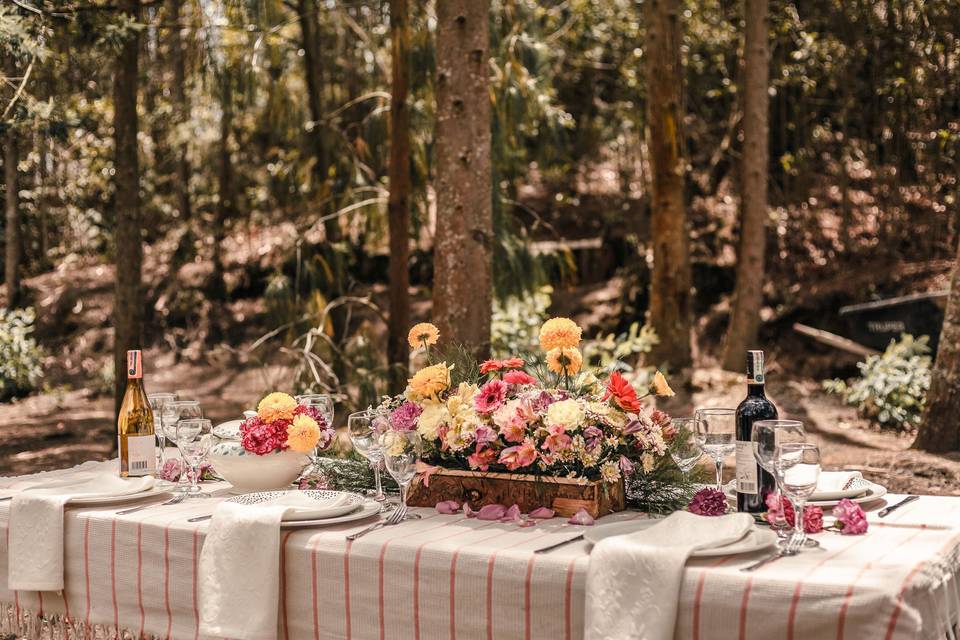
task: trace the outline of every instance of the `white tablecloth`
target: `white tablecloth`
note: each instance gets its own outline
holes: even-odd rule
[[[581,532],[560,518],[529,528],[443,515],[422,509],[423,519],[376,531],[350,544],[343,536],[368,523],[282,532],[281,593],[278,637],[285,640],[333,638],[478,639],[511,638],[573,639],[582,637],[584,586],[589,557],[586,543],[576,543],[540,556],[531,551]],[[690,561],[683,580],[676,633],[677,639],[903,639],[952,637],[960,603],[957,578],[960,537],[960,498],[924,497],[881,521],[871,515],[871,531],[865,536],[818,535],[824,549],[777,561],[749,575],[738,570],[760,556],[749,555]],[[189,517],[211,513],[216,497],[116,516],[119,506],[66,509],[66,588],[63,594],[8,591],[6,535],[0,535],[0,631],[31,637],[52,637],[65,629],[78,638],[89,632],[98,637],[138,636],[194,640],[198,638],[197,564],[207,523],[188,523]],[[9,502],[0,502],[0,527],[8,531]],[[604,518],[608,521],[643,516],[628,512]],[[14,484],[16,479],[3,479],[0,488]]]

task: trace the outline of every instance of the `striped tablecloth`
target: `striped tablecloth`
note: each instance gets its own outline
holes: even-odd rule
[[[581,529],[557,519],[529,528],[438,514],[424,508],[423,519],[381,530],[349,543],[343,536],[365,524],[283,531],[279,638],[317,640],[328,638],[478,639],[573,639],[582,637],[585,576],[589,560],[587,544],[577,543],[540,556],[531,550],[579,534]],[[871,515],[871,531],[865,536],[818,535],[823,548],[776,561],[749,575],[738,570],[759,557],[752,555],[690,561],[683,583],[675,638],[712,639],[826,639],[953,638],[960,603],[957,576],[960,535],[960,498],[923,497],[880,522]],[[66,588],[63,593],[11,592],[7,587],[7,537],[0,534],[0,630],[28,637],[144,637],[198,639],[198,560],[207,523],[188,523],[189,517],[210,513],[218,497],[176,505],[151,508],[126,516],[115,516],[118,507],[68,508],[66,519]],[[0,526],[7,530],[10,501],[0,503]],[[630,512],[610,516],[603,521],[644,517]],[[0,484],[9,488],[17,480],[5,479]]]

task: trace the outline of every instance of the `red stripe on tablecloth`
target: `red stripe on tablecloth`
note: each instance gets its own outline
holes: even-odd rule
[[[577,558],[572,558],[567,569],[565,585],[564,608],[565,606],[565,640],[571,640],[572,636],[572,598],[574,569]]]
[[[20,609],[19,604],[19,598],[17,590],[13,590],[14,597],[15,611],[15,615],[19,620],[19,613]],[[5,535],[6,537],[6,543],[8,555],[9,555],[9,544],[10,528],[8,523]],[[67,610],[66,618],[69,618],[69,611]],[[64,593],[66,593],[66,589],[64,589]]]
[[[168,619],[167,631],[165,637],[169,640],[172,628],[172,612],[170,604],[169,591],[169,534],[170,524],[167,524],[164,530],[164,590],[165,606]]]
[[[193,606],[195,621],[195,640],[199,640],[200,618],[198,599],[198,564],[199,534],[199,529],[195,529],[193,535],[193,542],[192,559],[193,563],[192,580],[192,586]]]
[[[140,628],[138,637],[141,638],[144,636],[145,624],[145,614],[142,595],[142,522],[137,522],[137,598],[140,617]]]
[[[284,535],[281,541],[280,552],[280,595],[283,630],[285,640],[289,640],[288,618],[287,605],[287,587],[286,580],[287,576],[286,565],[286,544],[293,532],[288,530]]]
[[[486,589],[486,602],[487,606],[486,615],[487,640],[493,640],[492,624],[493,620],[493,576],[496,558],[500,551],[513,548],[542,538],[557,532],[552,530],[540,534],[529,539],[519,541],[516,543],[496,550],[492,552],[488,561]]]
[[[88,627],[90,623],[90,613],[91,609],[90,592],[89,557],[89,535],[90,517],[85,518],[84,539],[84,565],[86,592],[86,606],[85,619]]]
[[[347,640],[351,640],[352,634],[350,597],[349,570],[349,563],[350,553],[353,542],[352,540],[347,540],[344,555],[344,585],[346,626],[345,627],[345,636]]]
[[[111,575],[112,597],[112,602],[114,614],[114,626],[119,636],[119,621],[116,590],[116,539],[117,519],[111,521]]]
[[[792,598],[787,619],[787,640],[793,640],[794,636],[794,627],[796,619],[796,611],[799,603],[803,585],[806,580],[819,568],[828,562],[836,558],[866,539],[866,535],[862,536],[856,536],[848,545],[841,549],[824,557],[816,564],[808,570],[806,574],[797,581]]]
[[[711,563],[705,568],[701,570],[699,577],[694,600],[692,626],[693,640],[699,640],[700,634],[699,630],[700,620],[700,610],[706,575],[709,568],[713,568],[723,564],[736,556],[725,556]]]
[[[739,632],[738,636],[739,640],[746,640],[746,626],[749,598],[752,588],[753,577],[752,575],[747,578],[742,598],[739,619]]]
[[[525,619],[525,640],[531,640],[531,585],[533,572],[536,556],[535,554],[531,554],[527,567],[524,586],[525,593],[524,597]]]
[[[893,636],[902,607],[905,593],[912,581],[914,576],[926,565],[930,562],[926,559],[916,564],[905,578],[901,586],[896,603],[889,622],[885,639],[890,640]],[[946,544],[942,546],[937,555],[940,555],[955,545],[960,538],[960,534],[952,537]]]

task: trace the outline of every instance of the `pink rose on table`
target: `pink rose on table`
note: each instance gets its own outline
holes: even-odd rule
[[[520,445],[506,448],[500,453],[499,462],[504,465],[510,470],[514,470],[528,466],[532,464],[536,461],[537,457],[536,445],[532,439],[526,437]]]
[[[833,509],[833,514],[836,519],[835,527],[839,529],[841,534],[848,535],[865,534],[868,528],[868,524],[865,513],[860,505],[847,498],[843,498]]]

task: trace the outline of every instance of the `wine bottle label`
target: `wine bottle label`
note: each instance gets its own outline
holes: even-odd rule
[[[127,454],[126,475],[131,476],[139,476],[154,475],[156,471],[155,438],[152,434],[145,436],[126,436],[126,450]],[[121,470],[123,470],[123,461],[121,461]]]
[[[758,466],[754,455],[752,442],[738,440],[736,443],[736,470],[737,492],[747,494],[758,494]]]
[[[764,352],[761,350],[749,350],[747,357],[747,379],[748,384],[764,384],[765,380],[764,371]]]
[[[127,352],[127,373],[128,379],[137,379],[142,378],[142,362],[141,351],[137,350],[131,350]]]

